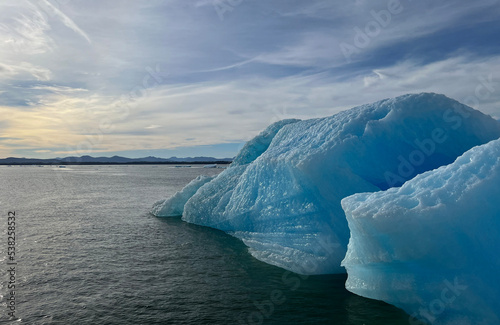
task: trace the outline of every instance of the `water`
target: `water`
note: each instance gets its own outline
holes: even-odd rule
[[[0,292],[3,296],[0,308],[0,322],[7,320],[8,277],[7,271],[7,211],[16,211],[16,310],[15,315],[21,319],[13,324],[306,324],[408,324],[408,315],[395,307],[351,294],[344,289],[345,275],[335,275],[303,277],[260,262],[250,256],[242,243],[220,231],[185,223],[177,219],[158,219],[147,213],[153,203],[174,193],[201,173],[211,175],[221,172],[216,169],[190,168],[174,168],[170,166],[139,165],[135,166],[74,166],[66,168],[38,167],[0,167],[0,187],[1,239],[0,254],[2,272]]]

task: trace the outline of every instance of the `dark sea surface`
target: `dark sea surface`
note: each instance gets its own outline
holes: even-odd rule
[[[220,231],[186,223],[178,219],[159,219],[149,214],[149,210],[155,201],[170,196],[200,174],[214,175],[222,170],[198,168],[175,168],[171,166],[140,165],[136,166],[70,166],[66,168],[0,166],[0,196],[1,228],[0,260],[2,271],[0,293],[3,297],[0,309],[0,323],[17,324],[241,324],[382,324],[409,324],[409,316],[400,310],[385,303],[363,298],[347,292],[344,287],[346,275],[301,276],[261,262],[250,256],[242,242]],[[16,321],[8,321],[9,280],[7,250],[7,219],[9,211],[15,211],[15,309]]]

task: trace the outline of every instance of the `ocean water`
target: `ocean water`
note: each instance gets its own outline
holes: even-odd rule
[[[134,166],[72,166],[67,168],[0,166],[0,226],[2,239],[0,243],[1,287],[0,323],[25,324],[328,324],[404,324],[409,324],[409,316],[400,310],[385,303],[363,298],[347,292],[344,287],[346,275],[300,276],[258,261],[250,256],[242,243],[220,231],[185,223],[177,219],[158,219],[148,213],[153,203],[174,193],[200,174],[214,175],[222,170],[197,168],[175,168],[171,166],[138,165]],[[9,270],[7,225],[9,211],[15,212],[15,258],[14,291],[13,296],[8,288],[11,277]],[[14,296],[16,321],[9,321],[8,313]]]

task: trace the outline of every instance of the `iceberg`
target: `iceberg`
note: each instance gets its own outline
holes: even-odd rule
[[[215,178],[215,176],[201,175],[194,179],[180,191],[175,193],[174,195],[167,199],[158,201],[154,204],[151,210],[151,213],[156,216],[167,217],[178,217],[182,216],[185,204],[196,192],[201,187]]]
[[[357,194],[343,199],[341,203],[346,213],[351,235],[346,256],[342,264],[347,268],[348,278],[345,288],[359,295],[384,301],[405,310],[411,316],[410,324],[500,324],[500,286],[498,280],[498,273],[500,269],[500,208],[497,201],[500,197],[500,140],[495,140],[487,144],[471,149],[451,164],[419,175],[398,188],[392,188],[383,192]]]
[[[265,151],[266,151],[276,133],[284,126],[299,121],[294,119],[289,119],[276,122],[270,126],[255,138],[245,144],[238,155],[233,161],[230,169],[226,170],[215,180],[215,176],[210,177],[205,175],[199,176],[193,180],[181,190],[168,199],[159,201],[154,204],[150,212],[157,217],[179,217],[183,215],[185,205],[190,198],[205,184],[214,180],[214,181],[210,188],[218,190],[210,195],[207,191],[202,198],[203,203],[190,208],[200,207],[199,211],[194,211],[191,213],[198,213],[202,218],[205,207],[212,207],[222,198],[220,197],[230,191],[236,184],[235,180],[242,174],[249,162],[253,161]]]
[[[425,93],[407,95],[353,108],[328,117],[308,120],[286,120],[275,123],[245,145],[231,165],[214,179],[200,187],[187,201],[183,208],[177,207],[176,211],[183,211],[182,219],[195,224],[217,228],[243,240],[252,255],[262,261],[302,274],[318,274],[345,273],[341,263],[345,256],[350,234],[345,214],[340,202],[343,198],[357,193],[378,191],[401,185],[421,173],[449,164],[469,149],[500,137],[500,123],[488,116],[443,95]],[[169,210],[167,202],[163,209]]]

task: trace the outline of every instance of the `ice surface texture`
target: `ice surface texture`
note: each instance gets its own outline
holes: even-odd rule
[[[185,205],[189,198],[191,198],[201,186],[211,181],[215,176],[209,177],[211,176],[201,175],[193,180],[180,191],[176,193],[171,197],[165,200],[162,200],[155,203],[152,208],[151,213],[156,216],[167,217],[175,217],[182,216]]]
[[[500,286],[499,282],[500,254],[500,140],[495,140],[485,145],[473,148],[450,165],[422,174],[407,182],[400,188],[393,188],[384,192],[356,194],[342,200],[351,232],[347,255],[343,263],[348,273],[347,289],[362,296],[382,300],[401,308],[411,314],[415,325],[419,319],[423,324],[500,324]]]
[[[354,108],[329,117],[302,121],[288,120],[275,123],[246,145],[237,156],[231,166],[212,181],[203,186],[186,202],[182,220],[223,230],[243,240],[253,256],[263,261],[302,274],[320,274],[346,272],[340,264],[345,255],[350,234],[344,212],[340,204],[341,199],[356,193],[381,190],[400,185],[418,174],[450,163],[470,148],[500,137],[500,122],[442,95],[424,93],[404,96]]]

